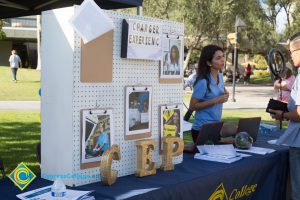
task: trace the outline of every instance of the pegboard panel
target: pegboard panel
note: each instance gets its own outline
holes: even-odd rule
[[[73,77],[73,132],[74,136],[73,145],[73,174],[84,174],[92,176],[100,173],[99,168],[95,168],[80,170],[80,109],[100,107],[98,108],[113,108],[114,131],[114,139],[113,143],[120,145],[121,155],[121,161],[113,161],[113,168],[118,170],[118,176],[123,176],[135,173],[136,167],[136,151],[135,140],[124,140],[125,122],[125,86],[132,85],[147,85],[152,86],[152,134],[151,139],[157,140],[157,149],[153,156],[153,160],[157,163],[158,168],[161,164],[161,157],[158,152],[160,132],[159,131],[159,105],[173,103],[181,103],[183,98],[183,91],[182,83],[178,84],[159,84],[159,61],[144,60],[126,59],[121,58],[121,45],[122,23],[122,19],[136,19],[159,23],[163,24],[163,32],[177,32],[180,36],[184,34],[183,24],[179,23],[151,18],[110,11],[105,11],[113,20],[115,26],[113,44],[113,79],[112,83],[80,83],[80,76],[81,50],[81,38],[76,33],[74,38]],[[99,177],[92,179],[75,179],[75,185],[80,185],[87,184],[92,182],[99,181]],[[176,164],[182,162],[182,155],[173,159]]]

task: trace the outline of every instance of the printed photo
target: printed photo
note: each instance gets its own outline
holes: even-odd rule
[[[182,105],[178,104],[180,105],[173,105],[165,106],[161,106],[161,137],[170,137],[168,136],[181,137],[182,139],[182,126],[183,122],[182,117]]]
[[[81,147],[82,145],[82,163],[95,162],[100,161],[101,157],[105,150],[109,148],[112,144],[112,135],[113,131],[112,118],[112,110],[104,110],[95,109],[91,110],[84,110],[82,113],[82,142]]]
[[[151,91],[152,91],[151,87],[127,87],[126,90],[126,135],[137,134],[149,133],[150,132],[151,124]]]
[[[163,46],[164,44],[163,51],[163,55],[161,63],[161,70],[160,74],[161,78],[182,78],[183,60],[182,45],[182,41],[183,40],[166,37],[164,39]]]

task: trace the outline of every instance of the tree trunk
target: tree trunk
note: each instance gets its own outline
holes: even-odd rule
[[[186,59],[184,61],[184,65],[183,67],[184,71],[185,71],[188,66],[189,61],[192,53],[194,49],[198,46],[199,42],[201,41],[202,35],[198,35],[197,38],[197,40],[195,44],[194,45],[190,45],[192,46],[188,49],[188,52],[186,56]]]
[[[188,65],[192,52],[194,49],[194,48],[192,45],[188,50],[188,52],[184,61],[184,71],[187,69]]]
[[[37,22],[37,65],[36,70],[41,70],[41,16],[39,15],[36,16]]]
[[[290,32],[290,25],[291,27],[290,20],[290,15],[289,10],[290,12],[290,7],[287,6],[285,7],[284,8],[286,14],[287,20],[288,29]]]

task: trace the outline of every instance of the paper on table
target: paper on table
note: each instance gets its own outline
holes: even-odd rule
[[[276,150],[272,149],[259,147],[254,147],[252,146],[251,148],[246,150],[242,149],[236,149],[236,151],[243,152],[258,154],[263,155],[270,153],[272,153]]]
[[[93,196],[85,196],[80,199],[81,200],[95,200],[95,197]]]
[[[48,200],[52,200],[53,198],[51,195],[51,186],[46,186],[48,187],[45,187],[30,191],[20,194],[16,195],[19,199],[24,200],[35,200],[39,199]],[[67,189],[65,199],[72,200],[80,200],[93,191],[81,191],[71,190]]]
[[[213,155],[209,155],[197,153],[197,154],[194,155],[194,158],[197,159],[205,160],[210,161],[226,163],[231,163],[239,160],[243,158],[240,156],[229,156]]]
[[[184,120],[183,121],[183,132],[189,131],[193,128],[192,127],[193,124]]]
[[[225,145],[198,145],[197,147],[201,155],[202,154],[214,155],[229,156],[233,156],[233,157],[237,156],[236,150],[234,148],[232,144],[227,144]]]
[[[276,144],[277,140],[278,139],[274,139],[272,140],[268,140],[267,143],[270,144]]]
[[[80,6],[79,8],[75,10],[75,12],[74,16],[70,19],[70,23],[74,30],[79,34],[85,44],[109,31],[114,29],[114,25],[112,20],[110,18],[94,1],[95,0],[84,0],[84,1]]]

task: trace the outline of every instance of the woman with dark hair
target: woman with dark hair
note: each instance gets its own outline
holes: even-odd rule
[[[191,98],[190,103],[190,110],[195,111],[195,117],[194,122],[192,128],[192,136],[195,143],[198,133],[202,126],[204,124],[212,122],[221,121],[221,119],[223,104],[228,101],[229,95],[228,91],[224,87],[223,79],[221,71],[224,65],[224,55],[223,50],[219,46],[213,45],[208,45],[203,48],[201,54],[198,64],[197,78],[194,84],[194,91]]]
[[[167,75],[179,75],[180,73],[180,66],[179,61],[180,55],[178,47],[175,45],[173,45],[170,50],[170,53],[165,54],[164,65],[165,68],[164,73]]]

